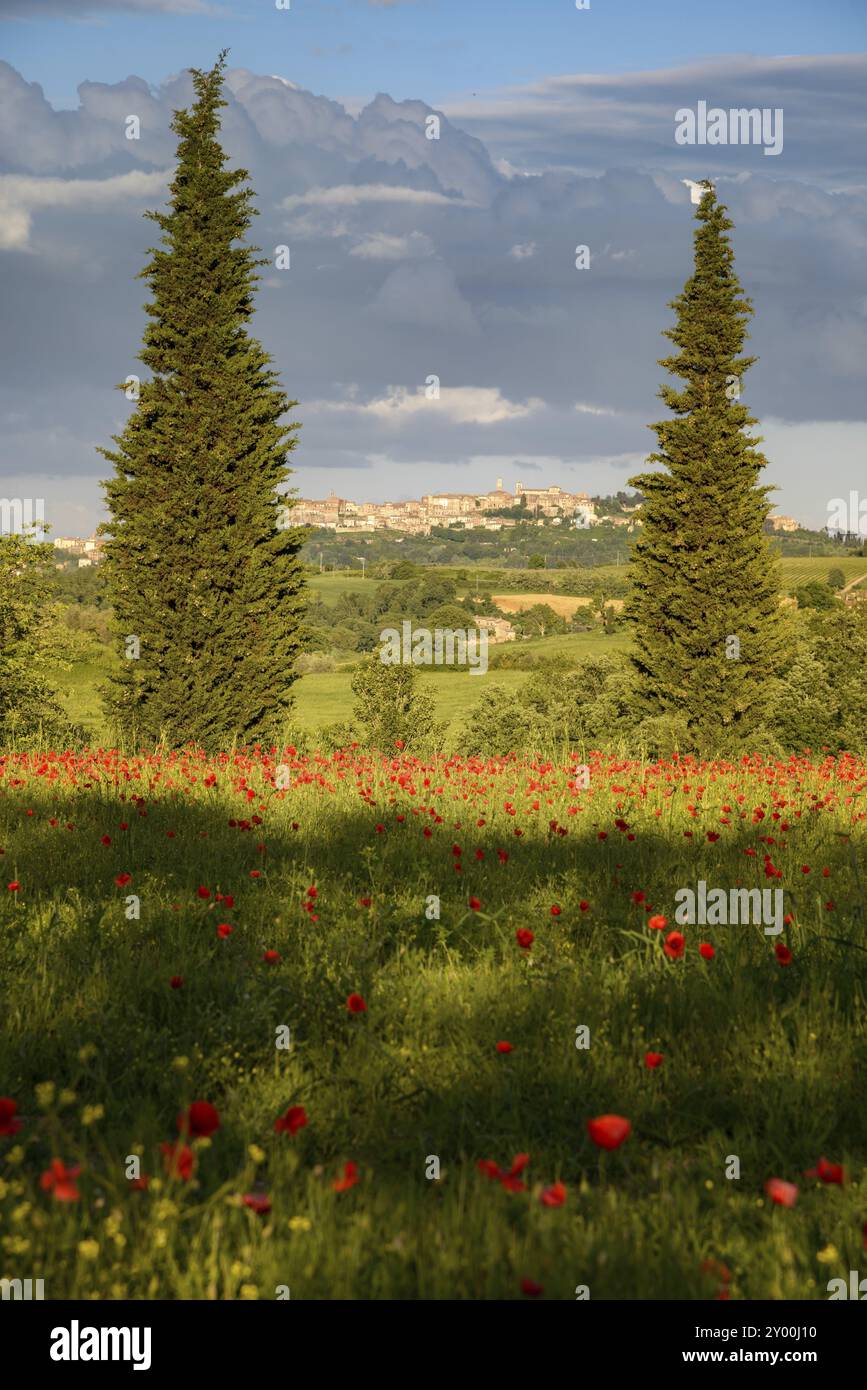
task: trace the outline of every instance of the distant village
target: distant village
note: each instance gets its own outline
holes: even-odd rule
[[[496,531],[516,526],[522,521],[550,521],[587,527],[597,524],[600,520],[589,494],[568,492],[558,486],[527,488],[519,480],[514,494],[504,489],[502,479],[497,479],[496,489],[483,494],[450,492],[426,494],[420,500],[357,503],[332,494],[322,500],[298,498],[291,514],[291,522],[333,530],[338,533],[388,529],[418,535],[428,535],[433,527],[459,525],[469,528]],[[631,517],[611,518],[621,525],[629,525]],[[507,510],[520,511],[523,515],[503,516]]]
[[[449,492],[424,494],[420,500],[373,502],[355,502],[332,493],[323,499],[296,498],[287,516],[289,524],[327,529],[338,534],[394,530],[408,535],[429,535],[433,527],[454,526],[486,531],[499,531],[530,522],[588,528],[604,522],[629,531],[635,530],[640,503],[622,504],[620,514],[599,516],[595,501],[585,492],[569,492],[557,485],[533,488],[517,481],[514,494],[503,488],[503,480],[498,477],[495,489],[485,493]],[[78,561],[79,568],[97,565],[102,557],[105,540],[95,535],[89,538],[55,537],[53,547]],[[765,529],[772,532],[795,532],[803,528],[793,517],[774,515],[769,518]]]

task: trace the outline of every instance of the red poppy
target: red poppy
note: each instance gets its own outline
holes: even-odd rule
[[[215,1106],[208,1102],[202,1101],[194,1101],[186,1111],[180,1112],[177,1118],[177,1127],[179,1131],[190,1138],[209,1137],[220,1127],[220,1116]]]
[[[521,949],[528,950],[531,948],[535,938],[533,932],[527,928],[520,928],[515,932],[517,942]]]
[[[702,958],[706,960],[710,960],[714,958],[715,952],[713,947],[708,943],[702,943],[699,948],[699,953]]]
[[[82,1170],[80,1165],[68,1169],[61,1159],[51,1159],[50,1168],[41,1175],[40,1185],[43,1190],[52,1192],[55,1200],[65,1202],[77,1201],[81,1197],[75,1182]]]
[[[352,1161],[348,1161],[344,1164],[343,1177],[335,1180],[332,1184],[333,1191],[342,1192],[350,1189],[356,1185],[359,1180],[358,1165]]]
[[[567,1196],[567,1190],[565,1186],[562,1182],[556,1182],[542,1190],[539,1200],[543,1206],[550,1207],[559,1207],[564,1204]]]
[[[510,1170],[499,1175],[502,1186],[507,1190],[513,1192],[526,1191],[526,1184],[521,1181],[519,1176],[524,1170],[531,1159],[528,1153],[519,1153],[514,1158]]]
[[[579,907],[580,911],[585,912],[589,910],[590,906],[589,901],[581,899],[579,903]]]
[[[222,923],[217,926],[217,935],[222,939],[226,939],[234,932],[234,927],[227,923]]]
[[[184,983],[183,977],[179,975],[175,975],[170,978],[169,984],[171,988],[176,990],[182,988]]]
[[[110,846],[112,842],[111,837],[106,834],[101,837],[101,842],[105,847]]]
[[[128,1180],[128,1186],[131,1190],[146,1191],[149,1187],[151,1180],[149,1174],[143,1174],[137,1178]]]
[[[793,958],[790,948],[780,941],[775,946],[775,955],[778,962],[781,966],[786,966],[790,964]]]
[[[16,892],[20,890],[20,881],[14,880],[7,884],[7,889],[12,892]]]
[[[367,897],[359,899],[359,904],[367,909],[371,906],[372,900],[371,898]]]
[[[272,1209],[271,1203],[269,1198],[266,1194],[258,1193],[248,1194],[243,1197],[243,1204],[254,1211],[258,1215],[263,1216],[269,1213]]]
[[[822,1156],[817,1164],[817,1176],[823,1182],[829,1184],[836,1184],[843,1185],[845,1179],[845,1175],[843,1165],[830,1163]]]
[[[561,915],[562,910],[560,906],[555,904],[551,906],[550,911],[550,915],[555,916],[555,917]]]
[[[160,1148],[164,1156],[164,1164],[167,1175],[172,1178],[178,1178],[185,1182],[190,1181],[195,1165],[195,1158],[192,1150],[188,1145],[178,1142],[165,1142],[160,1144]]]
[[[662,930],[668,925],[667,918],[660,914],[656,914],[648,919],[648,928],[655,930]]]
[[[791,1209],[796,1203],[799,1193],[796,1185],[777,1178],[772,1178],[765,1183],[765,1192],[774,1203]]]
[[[524,1295],[531,1297],[535,1297],[541,1295],[544,1291],[544,1286],[529,1278],[525,1278],[521,1280],[521,1290]]]
[[[265,963],[271,964],[275,964],[279,962],[281,958],[279,953],[276,950],[270,949],[264,952],[262,958]]]
[[[671,931],[668,935],[664,944],[664,952],[673,960],[679,959],[683,956],[685,949],[685,938],[682,933],[675,931]]]
[[[485,1160],[483,1159],[478,1161],[477,1166],[479,1172],[486,1176],[491,1180],[499,1179],[501,1175],[498,1165],[492,1160]]]
[[[501,1041],[496,1043],[496,1052],[503,1054],[509,1053],[513,1050],[511,1042],[506,1041]]]
[[[613,1150],[619,1147],[629,1136],[632,1129],[631,1122],[623,1117],[613,1114],[607,1114],[587,1121],[587,1127],[590,1138],[599,1147],[609,1150]]]
[[[477,897],[473,896],[468,899],[469,907],[474,911],[479,911],[482,905],[480,900]]]
[[[645,1066],[649,1069],[656,1069],[661,1065],[664,1055],[656,1052],[647,1052],[644,1058]]]
[[[347,998],[346,1003],[346,1007],[349,1012],[355,1014],[359,1014],[367,1011],[367,1005],[363,997],[357,993],[351,993]]]
[[[631,893],[631,901],[635,904],[642,904],[645,900],[645,894],[642,890],[638,890]]]
[[[11,1136],[19,1132],[23,1125],[23,1121],[15,1118],[18,1103],[13,1099],[0,1097],[0,1135]]]
[[[197,896],[202,899],[207,899],[211,897],[210,890],[204,886],[200,886],[197,890]]]
[[[119,887],[124,888],[131,880],[131,874],[127,872],[123,872],[115,877],[115,884]]]
[[[300,1129],[307,1126],[308,1120],[305,1108],[301,1106],[290,1106],[287,1111],[274,1122],[274,1130],[279,1133],[287,1133],[292,1137]]]

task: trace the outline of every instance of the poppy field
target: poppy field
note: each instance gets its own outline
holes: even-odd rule
[[[639,764],[596,753],[564,762],[387,756],[352,748],[329,756],[266,751],[125,756],[115,751],[17,753],[0,761],[0,1276],[43,1279],[47,1299],[826,1299],[828,1282],[867,1264],[867,904],[864,887],[867,766],[849,756]],[[674,895],[702,881],[724,889],[782,889],[786,923],[777,936],[756,925],[679,925]]]

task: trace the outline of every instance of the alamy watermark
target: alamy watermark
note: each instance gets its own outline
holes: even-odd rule
[[[717,108],[708,109],[706,100],[698,100],[696,110],[681,108],[675,114],[675,142],[681,145],[763,145],[765,156],[779,155],[783,149],[783,108],[735,108],[728,110]]]
[[[700,880],[697,885],[697,892],[690,888],[679,888],[674,895],[676,903],[675,920],[678,925],[734,925],[763,924],[765,935],[777,935],[783,930],[784,922],[783,889],[710,888],[709,892],[706,881]]]
[[[380,660],[386,665],[467,665],[471,675],[486,674],[488,667],[487,649],[488,637],[486,629],[439,629],[413,628],[412,621],[404,620],[400,631],[396,628],[384,629],[380,634]]]

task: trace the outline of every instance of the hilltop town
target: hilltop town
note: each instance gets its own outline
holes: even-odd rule
[[[299,498],[291,513],[291,523],[318,527],[340,533],[388,529],[418,535],[429,535],[432,527],[461,525],[467,528],[497,531],[518,525],[521,521],[546,519],[584,527],[595,525],[600,521],[595,505],[587,493],[569,493],[557,485],[529,489],[518,480],[514,495],[503,488],[503,480],[498,477],[495,489],[486,493],[428,493],[419,500],[356,503],[332,494],[322,500]],[[618,524],[628,525],[630,517],[616,518]],[[637,505],[624,510],[637,511]]]

